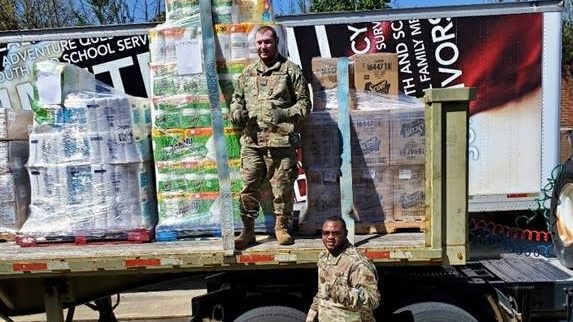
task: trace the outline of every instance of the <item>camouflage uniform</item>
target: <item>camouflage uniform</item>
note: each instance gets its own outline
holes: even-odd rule
[[[293,206],[293,185],[298,175],[296,165],[296,147],[300,146],[300,136],[294,132],[296,124],[307,116],[310,111],[310,97],[307,83],[299,67],[281,56],[273,66],[268,67],[260,60],[248,66],[239,78],[232,99],[230,113],[232,121],[237,125],[244,127],[241,139],[241,174],[244,186],[241,192],[240,201],[241,213],[245,216],[256,217],[259,210],[260,195],[259,191],[264,182],[271,179],[271,183],[274,197],[273,201],[275,214],[280,215],[291,215]],[[272,122],[273,109],[282,109],[284,117],[276,124]],[[240,124],[238,114],[243,108],[248,111],[249,121],[245,124]]]
[[[319,322],[375,321],[373,311],[380,304],[380,295],[378,290],[376,269],[372,262],[361,253],[352,244],[348,242],[343,246],[343,250],[338,256],[334,256],[325,250],[319,255],[318,266],[318,291],[309,310],[307,321],[315,321],[317,317]]]

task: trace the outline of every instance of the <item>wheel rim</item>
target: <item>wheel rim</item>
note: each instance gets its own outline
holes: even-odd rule
[[[560,193],[558,201],[558,205],[556,208],[556,226],[558,235],[564,246],[571,246],[573,243],[573,184],[567,183],[562,189]]]

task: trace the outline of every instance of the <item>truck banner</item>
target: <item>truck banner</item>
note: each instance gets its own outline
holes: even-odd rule
[[[97,79],[115,88],[128,94],[140,97],[147,97],[150,92],[148,67],[149,59],[147,34],[114,37],[103,37],[81,38],[52,41],[40,41],[29,43],[0,43],[0,57],[2,64],[0,71],[0,107],[31,109],[33,66],[34,62],[50,59],[73,64],[86,69],[95,74]]]
[[[399,91],[407,95],[421,97],[426,88],[467,87],[477,87],[477,99],[470,104],[469,163],[469,195],[512,194],[525,194],[538,192],[540,188],[541,164],[541,90],[543,27],[543,13],[530,13],[486,16],[365,22],[352,24],[335,24],[292,27],[287,29],[290,34],[289,53],[302,67],[307,78],[311,80],[311,58],[316,57],[349,57],[355,54],[386,52],[396,53],[399,73]]]

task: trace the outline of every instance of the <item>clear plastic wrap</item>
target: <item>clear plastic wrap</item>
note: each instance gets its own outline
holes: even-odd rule
[[[270,21],[272,17],[271,0],[212,0],[212,12],[214,23],[259,22]],[[190,16],[198,16],[200,11],[199,0],[166,0],[166,17],[168,21],[180,20]]]
[[[28,141],[0,141],[0,175],[11,173],[17,171],[25,170],[24,167],[28,159],[29,153],[29,145]]]
[[[19,232],[27,236],[34,236],[38,240],[62,237],[99,237],[103,239],[141,229],[151,229],[156,222],[155,197],[151,163],[146,163],[57,165],[46,167],[29,166],[32,200],[30,217]]]
[[[351,91],[355,109],[350,111],[350,124],[354,213],[358,233],[393,232],[402,228],[413,229],[423,229],[425,222],[425,196],[424,192],[425,162],[425,126],[423,104],[415,98],[401,95],[392,95],[373,92]],[[332,93],[323,104],[334,108],[313,112],[303,125],[303,164],[307,179],[307,190],[308,210],[300,219],[299,226],[303,231],[320,229],[323,220],[333,214],[340,213],[340,173],[342,136],[338,128],[338,116],[336,92],[336,79],[331,79],[332,83],[327,91]]]
[[[142,241],[151,240],[132,236],[141,231],[143,236],[150,236],[157,221],[156,200],[154,186],[151,145],[151,103],[149,99],[131,97],[115,90],[102,83],[96,82],[91,91],[83,89],[62,92],[61,104],[44,104],[38,99],[34,101],[34,115],[35,125],[29,139],[30,156],[26,165],[30,177],[31,195],[30,215],[19,232],[23,243],[72,241],[82,238],[96,240],[137,238]],[[80,75],[86,72],[75,66],[51,61],[42,63],[38,70],[62,70],[71,75]],[[45,78],[38,77],[36,87],[40,87]],[[88,79],[88,75],[78,77]]]
[[[167,21],[181,20],[186,17],[193,16],[198,16],[200,9],[199,0],[168,0],[165,2],[166,6],[166,15]],[[232,23],[233,5],[233,0],[212,0],[212,9],[213,19],[215,23]]]
[[[167,129],[204,128],[211,127],[212,119],[210,105],[206,96],[194,96],[177,95],[161,98],[154,99],[154,124],[156,129]],[[225,103],[224,97],[221,97],[221,110],[224,115],[228,114],[229,110]],[[224,119],[225,128],[231,126],[230,120]]]
[[[216,160],[213,133],[212,128],[190,128],[188,129],[178,129],[160,130],[154,129],[153,134],[154,159],[157,161],[193,161]],[[232,128],[225,129],[225,140],[227,147],[227,154],[229,159],[238,159],[240,152],[240,131]]]
[[[269,22],[272,18],[272,11],[271,0],[233,0],[233,13],[232,15],[233,23],[246,22],[256,22],[260,23]]]
[[[349,92],[350,108],[363,110],[378,109],[382,106],[388,108],[411,107],[415,99],[401,94],[398,90],[398,70],[397,55],[393,53],[371,53],[351,56],[348,67],[349,81]],[[312,76],[310,80],[313,91],[313,111],[338,109],[337,92],[337,58],[330,58],[314,57],[311,62]]]
[[[63,104],[66,97],[71,93],[79,93],[83,92],[92,93],[96,93],[96,83],[95,76],[87,71],[80,68],[74,65],[69,64],[57,63],[50,60],[34,62],[33,71],[35,80],[34,85],[34,100],[39,104],[46,105],[59,104]]]

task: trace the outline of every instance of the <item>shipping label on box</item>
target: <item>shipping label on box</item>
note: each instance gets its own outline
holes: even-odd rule
[[[424,111],[422,107],[416,109],[400,109],[392,110],[390,114],[391,133],[390,134],[390,165],[425,164],[425,128]]]
[[[397,55],[393,53],[371,53],[373,54],[354,55],[354,80],[357,91],[364,91],[390,95],[398,95],[398,66]]]
[[[423,220],[425,217],[425,165],[414,165],[412,166],[401,166],[391,167],[394,185],[394,219],[402,221],[412,221]]]

